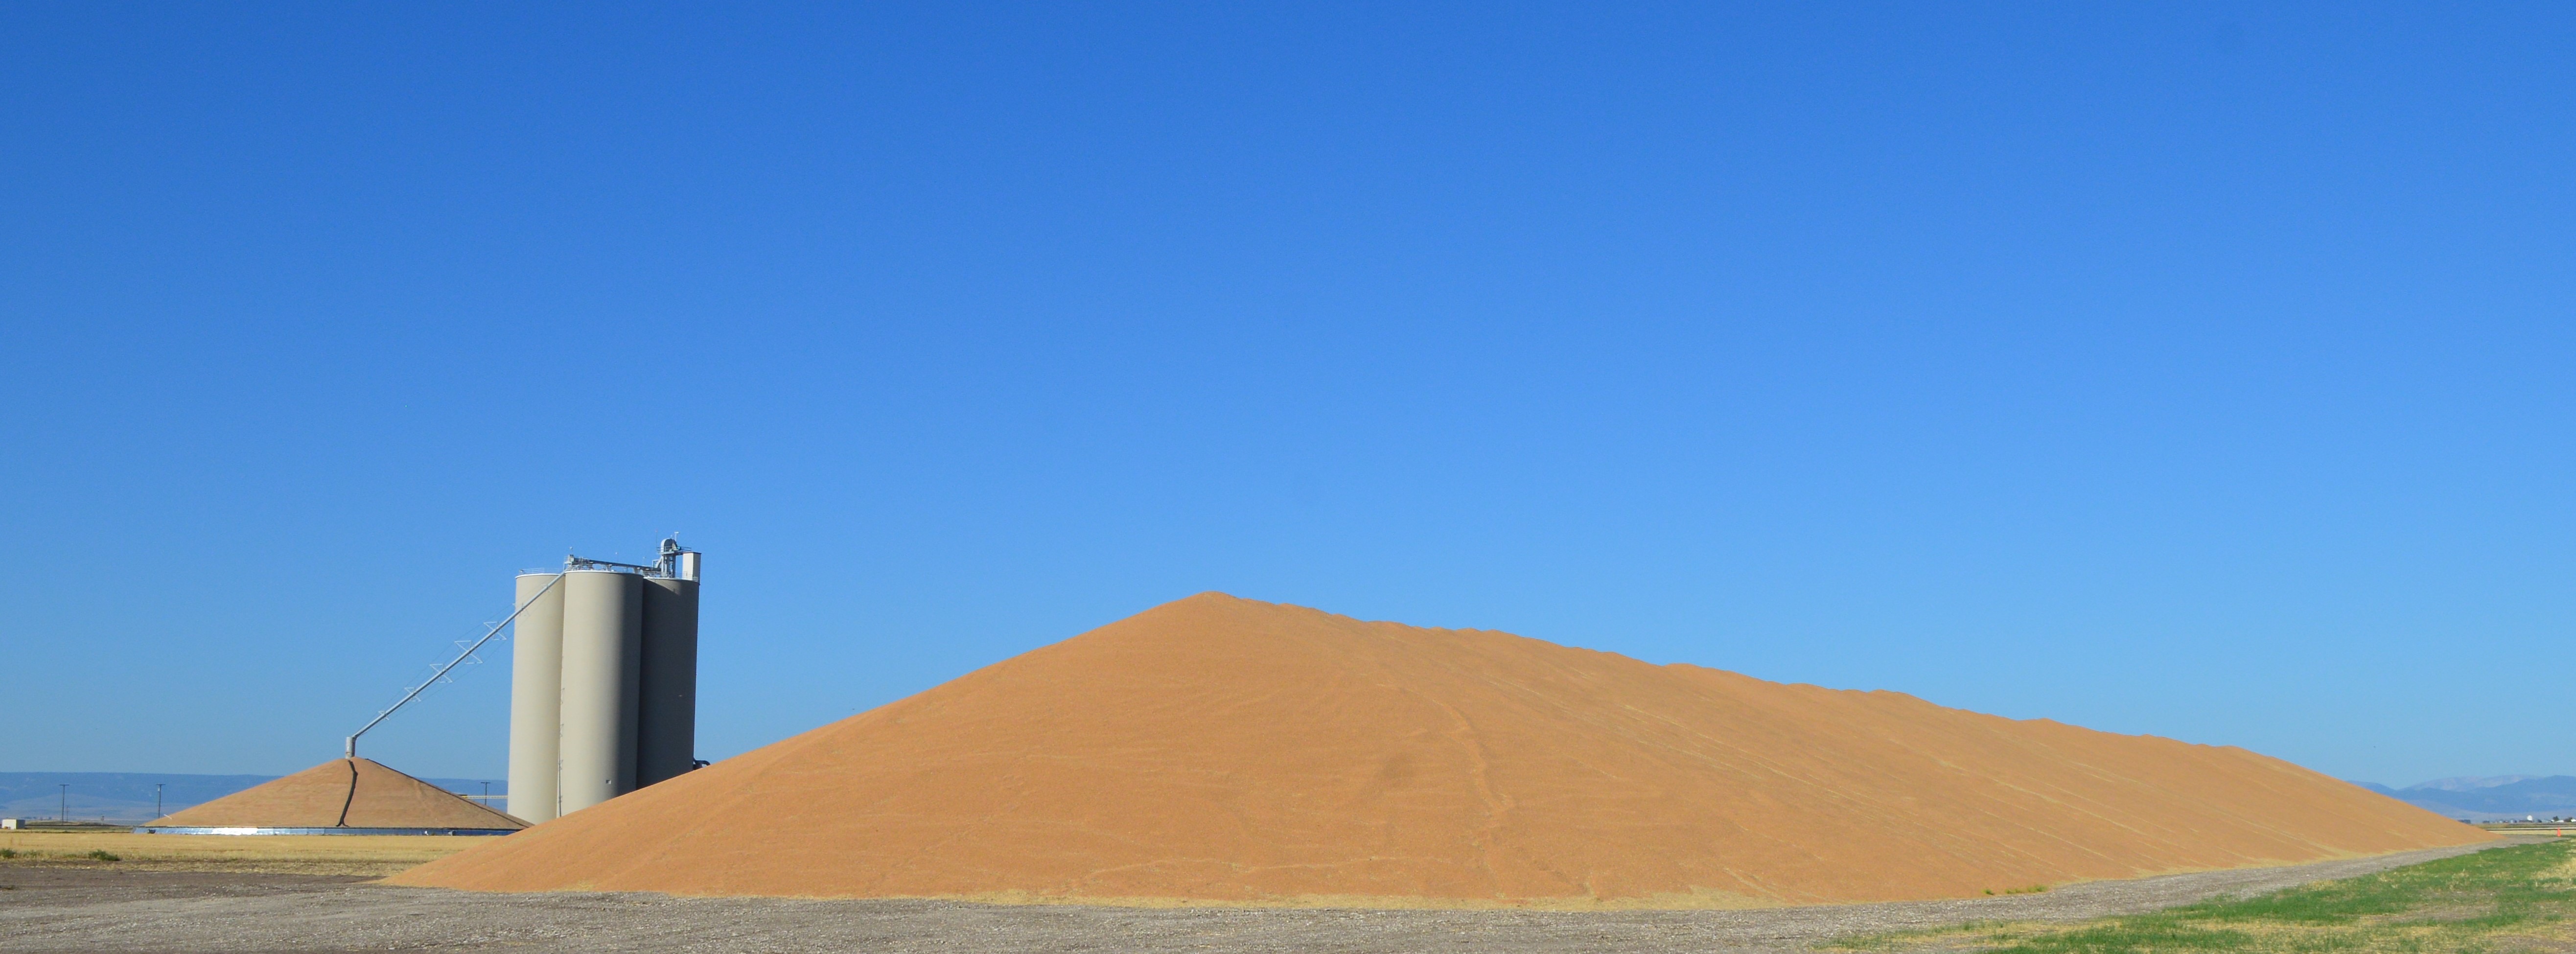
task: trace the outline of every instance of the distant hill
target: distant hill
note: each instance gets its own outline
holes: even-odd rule
[[[154,819],[154,784],[162,784],[162,809],[165,814],[208,802],[272,780],[278,776],[181,774],[0,772],[0,817],[51,819],[60,816],[67,801],[70,819],[144,822]],[[483,795],[485,780],[436,778],[422,780],[459,794]],[[490,794],[506,795],[506,783],[491,779]]]
[[[2398,789],[2367,782],[2353,782],[2360,786],[2449,817],[2477,821],[2519,820],[2526,818],[2576,817],[2576,776],[2515,776],[2443,778]]]
[[[2469,792],[2505,786],[2520,782],[2544,779],[2540,776],[2518,775],[2491,777],[2457,777],[2433,780],[2408,787],[2412,790],[2458,792]]]

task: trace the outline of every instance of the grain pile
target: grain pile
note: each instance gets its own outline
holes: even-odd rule
[[[526,822],[483,806],[366,758],[342,758],[168,815],[152,823],[152,827],[489,829],[523,829]]]
[[[1905,695],[1778,684],[1690,665],[1665,666],[1488,631],[1422,629],[1204,593],[1008,660],[920,694],[402,874],[395,883],[488,890],[605,889],[701,895],[936,896],[1006,901],[1414,906],[1729,907],[1971,896],[2042,884],[2371,854],[2485,840],[2491,835],[2254,752],[1945,709]]]

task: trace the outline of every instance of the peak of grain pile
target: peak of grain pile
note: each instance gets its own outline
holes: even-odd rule
[[[487,829],[525,829],[526,823],[366,758],[342,758],[168,815],[151,824],[163,827]]]
[[[1008,901],[1396,906],[1721,907],[1969,896],[2038,884],[2321,859],[2471,842],[2493,836],[2255,752],[1949,710],[1906,695],[1778,684],[1697,666],[1655,664],[1496,632],[1415,628],[1209,593],[1175,602],[969,674],[945,685],[402,874],[395,883],[506,891],[580,889],[829,897],[933,896]]]

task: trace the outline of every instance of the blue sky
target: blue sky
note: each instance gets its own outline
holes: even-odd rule
[[[1474,627],[1832,687],[1900,689],[1951,706],[2258,749],[2340,776],[2403,784],[2441,775],[2576,773],[2559,662],[2569,627],[2576,207],[2576,11],[2543,5],[1427,6],[161,6],[62,4],[0,7],[0,526],[13,559],[0,769],[282,773],[309,765],[508,604],[510,575],[564,555],[641,558],[668,532],[708,552],[700,755],[726,757],[1204,589],[1425,625]],[[507,644],[369,737],[368,753],[419,775],[499,778],[505,767]]]

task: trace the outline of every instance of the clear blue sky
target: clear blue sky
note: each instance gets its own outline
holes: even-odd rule
[[[1475,627],[1833,687],[1900,689],[1951,706],[2253,748],[2340,776],[2398,783],[2459,774],[2576,773],[2567,729],[2576,345],[2576,14],[2569,7],[2099,4],[1680,7],[979,6],[61,5],[0,7],[0,541],[10,555],[0,769],[279,773],[313,764],[458,640],[506,612],[511,574],[582,554],[636,559],[670,531],[708,553],[701,755],[726,757],[1204,589],[1425,625]],[[368,753],[423,776],[504,774],[507,644],[373,736]]]

